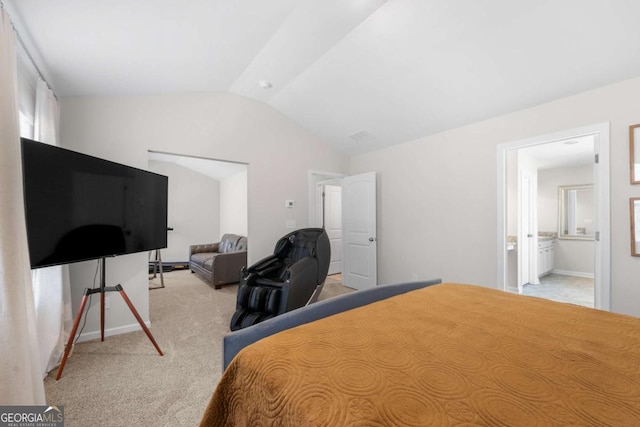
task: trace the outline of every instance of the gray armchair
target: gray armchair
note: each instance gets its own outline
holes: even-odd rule
[[[240,280],[241,274],[241,270],[247,266],[247,237],[231,234],[224,234],[220,242],[209,244],[200,244],[190,246],[189,253],[189,266],[192,273],[196,273],[201,279],[214,286],[215,289],[220,289],[223,284],[236,283]]]

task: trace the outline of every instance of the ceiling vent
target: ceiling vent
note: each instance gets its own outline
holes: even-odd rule
[[[368,143],[374,140],[375,139],[373,135],[369,132],[365,130],[350,134],[349,137],[359,144],[364,143]]]

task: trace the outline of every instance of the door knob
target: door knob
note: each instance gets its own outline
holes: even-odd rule
[[[368,240],[371,242],[373,242],[375,239],[372,237],[371,236]]]

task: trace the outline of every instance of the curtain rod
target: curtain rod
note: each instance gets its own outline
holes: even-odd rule
[[[29,59],[40,79],[42,79],[47,86],[52,92],[55,99],[58,100],[54,90],[48,82],[39,68],[36,62],[30,53],[25,43],[21,37],[20,34],[12,20],[10,18],[10,23],[16,36],[16,39]],[[3,9],[7,11],[7,15],[10,12],[5,8],[4,1],[0,0],[0,9]],[[9,17],[11,18],[10,14]]]

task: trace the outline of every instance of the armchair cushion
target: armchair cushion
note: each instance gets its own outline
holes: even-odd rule
[[[196,253],[191,255],[190,262],[191,263],[195,264],[201,267],[205,267],[205,263],[212,261],[212,255],[215,253],[211,252],[208,253],[206,252],[202,253]]]

